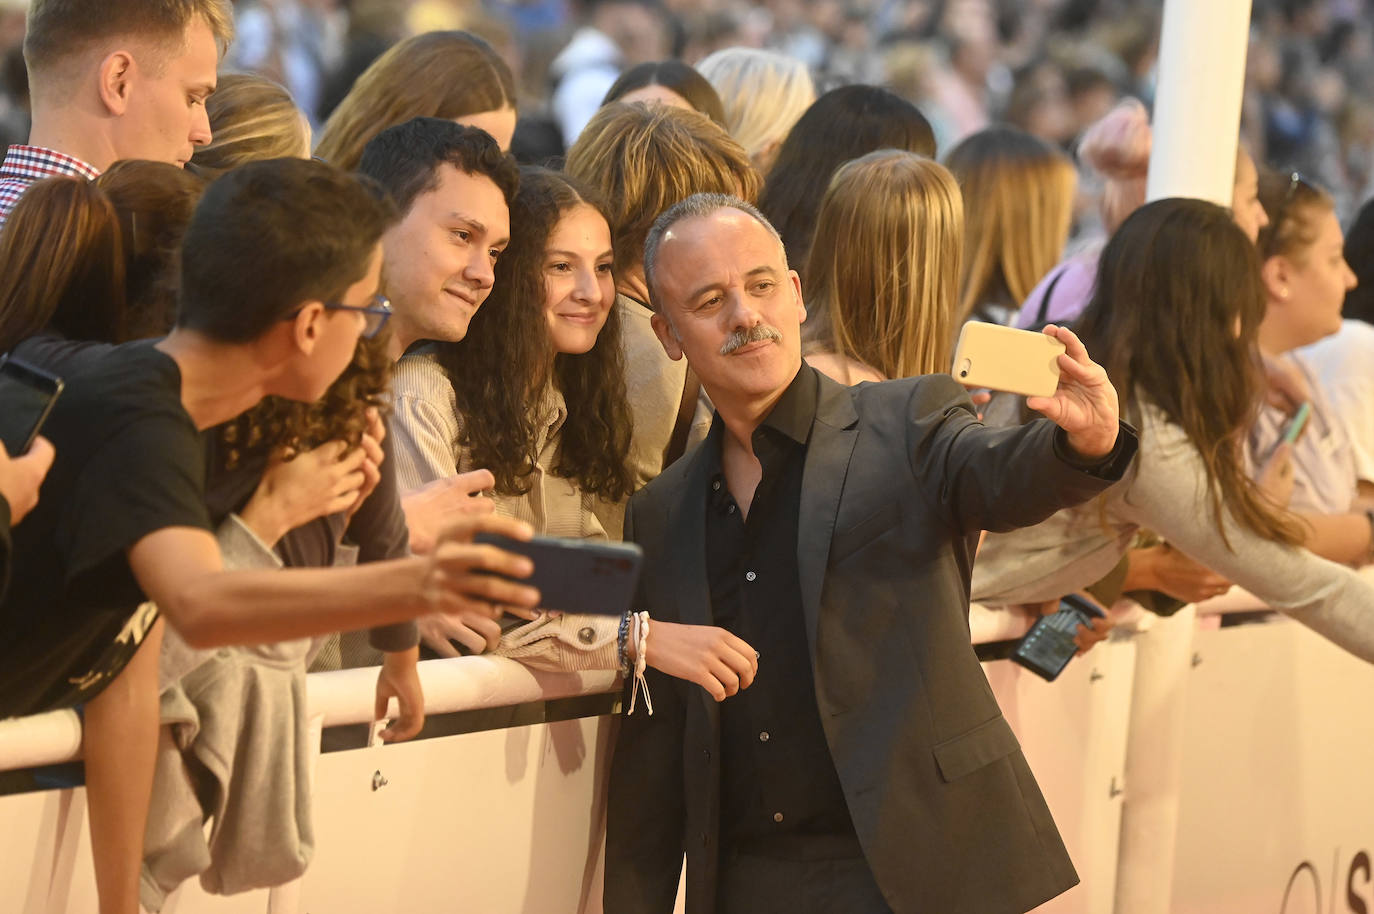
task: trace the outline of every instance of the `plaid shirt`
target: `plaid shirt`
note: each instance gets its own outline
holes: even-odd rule
[[[11,145],[0,169],[0,226],[4,223],[20,197],[33,183],[48,177],[62,175],[76,176],[91,179],[98,177],[99,171],[82,160],[45,148],[20,145]]]

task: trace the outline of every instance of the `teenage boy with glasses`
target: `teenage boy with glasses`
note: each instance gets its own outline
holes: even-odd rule
[[[184,237],[178,325],[165,339],[117,346],[76,366],[44,430],[58,454],[37,507],[13,533],[14,580],[0,610],[7,637],[0,646],[0,718],[81,704],[93,854],[102,914],[137,914],[139,872],[158,727],[157,666],[163,615],[191,646],[254,644],[393,623],[437,612],[494,619],[498,604],[534,607],[538,593],[485,572],[524,577],[532,570],[526,559],[470,541],[479,529],[527,539],[527,526],[494,517],[473,518],[442,536],[430,555],[341,569],[224,571],[205,507],[201,430],[230,420],[269,395],[304,401],[317,399],[350,361],[379,283],[382,236],[394,213],[362,182],[321,163],[284,159],[247,164],[207,189]]]

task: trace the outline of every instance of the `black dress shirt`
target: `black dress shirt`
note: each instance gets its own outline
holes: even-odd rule
[[[752,686],[721,704],[721,851],[798,859],[856,857],[861,853],[820,720],[802,608],[797,551],[801,487],[807,444],[816,412],[818,381],[814,370],[804,365],[751,440],[762,467],[762,475],[745,522],[724,478],[719,450],[709,456],[706,533],[706,556],[713,621],[742,638],[759,652],[758,674]]]

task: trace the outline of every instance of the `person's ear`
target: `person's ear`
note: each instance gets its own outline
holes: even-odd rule
[[[802,294],[800,278],[796,270],[789,270],[788,274],[791,285],[796,307],[799,314],[799,324],[805,322],[807,318],[807,312]]]
[[[326,310],[320,301],[310,301],[301,306],[292,322],[292,339],[297,349],[306,356],[311,354],[322,333]]]
[[[128,50],[119,50],[111,53],[102,60],[98,72],[99,84],[98,88],[101,101],[111,115],[122,116],[127,111],[131,87],[134,59]]]
[[[1261,276],[1270,299],[1282,302],[1287,301],[1290,293],[1289,286],[1291,279],[1291,266],[1286,258],[1280,255],[1268,257],[1263,263],[1261,269]]]
[[[684,356],[679,337],[671,323],[662,313],[655,311],[651,317],[651,325],[670,360],[676,361],[681,360]]]

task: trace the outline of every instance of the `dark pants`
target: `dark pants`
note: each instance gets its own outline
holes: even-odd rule
[[[863,857],[840,859],[802,860],[748,855],[736,852],[723,855],[719,875],[716,914],[881,914],[891,914],[891,910],[884,900]]]

